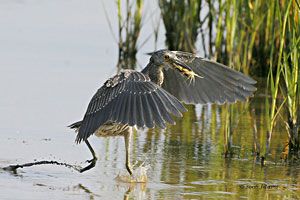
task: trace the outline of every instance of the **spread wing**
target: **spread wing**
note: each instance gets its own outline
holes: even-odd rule
[[[257,82],[249,77],[222,64],[201,58],[196,57],[192,54],[183,52],[177,52],[177,56],[187,64],[199,77],[195,76],[195,80],[189,80],[184,76],[172,69],[164,70],[164,81],[162,87],[180,100],[188,104],[202,104],[213,103],[222,104],[226,102],[232,103],[238,100],[243,101],[248,97],[252,95],[256,89],[253,85]]]
[[[161,128],[165,128],[167,122],[173,124],[175,123],[171,116],[171,115],[182,116],[181,112],[187,111],[182,104],[172,95],[154,83],[150,81],[149,77],[139,72],[131,70],[126,70],[106,81],[102,87],[98,90],[91,100],[89,104],[84,118],[80,124],[76,141],[79,142],[86,139],[98,129],[102,125],[106,122],[111,121],[124,124],[128,124],[130,126],[144,127],[153,128],[155,125]]]

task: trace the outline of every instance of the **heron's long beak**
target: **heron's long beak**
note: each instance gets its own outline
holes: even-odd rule
[[[193,71],[190,67],[183,62],[178,59],[174,59],[172,60],[174,64],[174,67],[180,70],[180,69],[189,71]]]
[[[191,79],[194,79],[196,77],[200,77],[201,79],[201,76],[200,76],[193,71],[191,67],[188,66],[188,65],[176,58],[177,59],[172,59],[173,64],[171,65],[182,74],[185,76],[186,76]]]

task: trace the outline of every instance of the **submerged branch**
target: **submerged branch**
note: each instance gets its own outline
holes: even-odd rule
[[[15,173],[17,172],[15,171],[19,168],[29,167],[39,165],[48,165],[46,164],[57,165],[64,166],[68,168],[72,169],[81,173],[83,168],[79,166],[69,164],[56,161],[50,161],[44,160],[46,161],[40,161],[28,163],[23,164],[11,165],[1,168],[5,171],[11,171]]]

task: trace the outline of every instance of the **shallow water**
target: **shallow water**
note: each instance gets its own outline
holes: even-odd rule
[[[253,118],[250,110],[255,109],[258,134],[257,144],[264,145],[266,132],[263,112],[264,100],[261,89],[249,103],[240,103],[234,107],[235,117],[232,122],[232,137],[233,153],[231,158],[224,158],[224,133],[226,108],[218,106],[190,106],[183,119],[177,119],[177,126],[170,126],[165,130],[141,130],[134,133],[132,149],[132,162],[145,163],[148,168],[148,182],[144,184],[125,183],[115,180],[118,175],[126,172],[124,165],[125,160],[124,139],[120,137],[110,138],[101,138],[91,137],[90,141],[96,151],[99,159],[95,168],[82,174],[61,166],[47,165],[20,169],[14,174],[0,170],[0,199],[98,199],[260,199],[296,199],[300,197],[299,165],[282,163],[280,157],[286,136],[285,127],[277,127],[272,139],[270,155],[266,166],[262,167],[255,159],[252,153],[254,141],[253,132]],[[42,160],[54,160],[84,166],[86,160],[92,157],[84,144],[75,145],[75,133],[65,126],[81,118],[92,95],[105,79],[115,73],[117,54],[116,44],[110,32],[100,2],[95,0],[85,4],[78,0],[66,1],[53,1],[18,0],[14,1],[1,1],[0,6],[1,43],[0,50],[0,89],[1,93],[0,104],[0,167]],[[139,63],[143,66],[147,59],[142,53],[138,55]],[[114,4],[105,3],[106,9],[114,11]],[[146,45],[144,52],[152,48]],[[158,43],[159,48],[164,43]]]

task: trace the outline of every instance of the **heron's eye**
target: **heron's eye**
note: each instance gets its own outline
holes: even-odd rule
[[[167,60],[169,59],[169,55],[164,55],[164,59]]]

